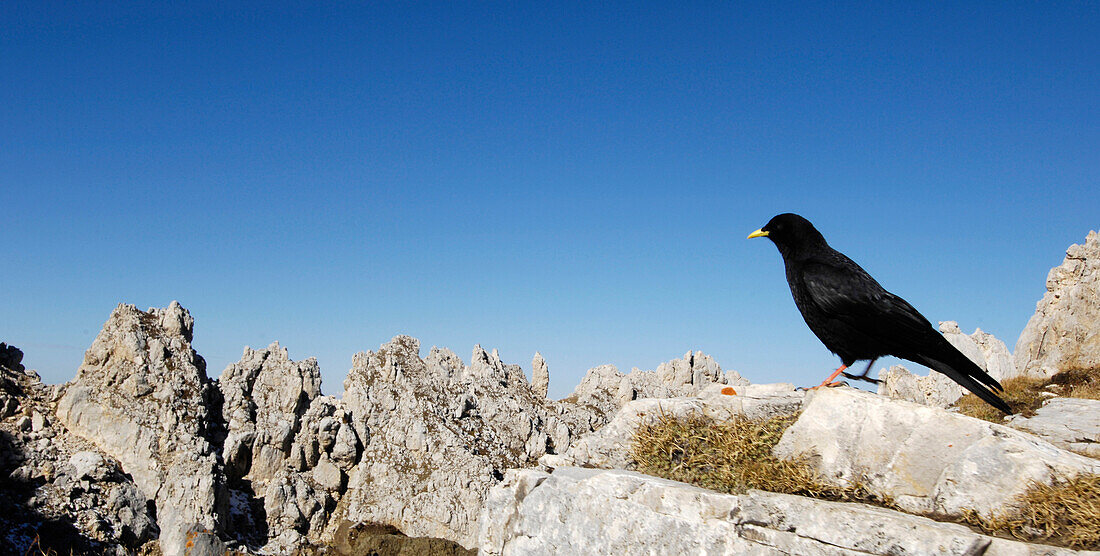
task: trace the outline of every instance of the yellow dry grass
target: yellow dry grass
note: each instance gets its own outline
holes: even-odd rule
[[[1019,377],[1003,381],[1004,392],[1000,395],[1015,413],[1029,417],[1034,415],[1036,411],[1048,397],[1042,393],[1051,393],[1065,397],[1100,399],[1100,369],[1070,369],[1061,372],[1048,379],[1040,379]],[[967,394],[958,400],[954,405],[960,413],[973,417],[999,423],[1003,422],[1004,414],[972,394]]]
[[[1057,480],[1051,485],[1033,483],[1017,501],[1017,510],[988,519],[969,511],[965,517],[967,522],[991,534],[1011,535],[1021,540],[1043,542],[1077,549],[1100,550],[1100,476],[1083,474],[1075,477]]]
[[[665,416],[638,428],[634,436],[632,455],[639,471],[656,476],[693,484],[717,491],[740,493],[749,488],[835,500],[875,502],[888,505],[890,501],[876,498],[859,485],[845,488],[824,483],[805,462],[780,460],[771,454],[771,450],[798,415],[792,414],[765,420],[753,420],[740,417],[720,423],[704,418],[677,419]]]

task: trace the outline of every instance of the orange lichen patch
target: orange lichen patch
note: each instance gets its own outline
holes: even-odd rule
[[[734,388],[730,387],[726,387],[721,390],[721,394],[728,395],[736,395],[736,392]]]

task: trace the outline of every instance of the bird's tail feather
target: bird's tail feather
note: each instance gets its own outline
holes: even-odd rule
[[[953,361],[954,365],[950,365],[942,361],[922,355],[917,361],[940,373],[944,374],[992,406],[1007,414],[1012,414],[1011,408],[991,390],[1004,391],[999,383],[964,355],[959,353],[960,358],[970,365],[962,364],[958,361]]]

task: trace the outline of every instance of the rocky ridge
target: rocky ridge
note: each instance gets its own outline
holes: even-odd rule
[[[174,301],[168,308],[141,311],[131,305],[118,305],[89,349],[73,382],[49,388],[18,366],[22,353],[3,345],[0,407],[11,447],[6,476],[24,485],[25,496],[10,503],[26,505],[28,496],[51,508],[42,518],[27,517],[11,530],[36,531],[49,517],[76,524],[67,548],[74,553],[101,553],[104,547],[130,552],[155,539],[161,553],[174,556],[201,547],[215,554],[230,548],[244,552],[287,553],[332,543],[349,523],[374,523],[393,527],[407,536],[445,538],[467,548],[475,547],[482,502],[508,469],[536,465],[540,457],[564,452],[578,438],[601,427],[619,407],[592,385],[606,369],[593,369],[579,395],[588,403],[547,400],[548,367],[539,354],[533,361],[534,386],[519,366],[504,363],[496,352],[475,347],[468,365],[450,350],[435,347],[422,359],[418,340],[404,335],[354,358],[342,399],[322,395],[319,369],[313,358],[295,362],[277,342],[263,349],[246,348],[239,361],[228,366],[216,381],[207,376],[205,362],[191,347],[195,323],[188,312]],[[658,392],[705,388],[707,380],[726,377],[714,361],[703,354],[690,354],[655,371],[631,373],[640,381],[631,398]],[[686,382],[661,386],[660,380],[682,380],[675,371],[688,370]],[[26,547],[32,537],[15,535],[10,544]],[[94,510],[88,516],[61,509],[70,507]]]
[[[629,551],[642,539],[675,551],[705,549],[720,553],[1061,554],[1069,551],[982,537],[960,526],[884,509],[751,491],[743,495],[723,495],[624,471],[594,471],[578,467],[630,470],[629,444],[634,429],[660,415],[719,419],[803,411],[774,452],[807,460],[838,485],[857,480],[909,511],[957,518],[965,510],[989,516],[1010,505],[1026,481],[1048,482],[1061,475],[1100,472],[1096,461],[1066,450],[1090,455],[1099,441],[1094,401],[1053,398],[1032,418],[1014,417],[1007,423],[1018,431],[930,407],[943,406],[957,392],[901,369],[887,373],[882,392],[922,405],[840,388],[807,394],[790,385],[754,385],[705,354],[693,351],[651,370],[622,373],[612,366],[594,367],[566,400],[547,400],[548,366],[539,353],[532,361],[532,381],[494,352],[475,347],[468,364],[446,348],[432,348],[425,358],[416,339],[400,335],[372,351],[355,355],[341,399],[323,395],[316,360],[295,361],[276,343],[259,350],[247,349],[216,381],[207,376],[204,360],[191,347],[194,321],[182,306],[142,311],[122,304],[111,314],[72,382],[60,386],[44,386],[32,371],[25,371],[20,350],[0,344],[0,541],[24,553],[36,535],[53,540],[52,548],[75,554],[129,553],[220,554],[230,548],[241,553],[314,553],[368,546],[431,547],[448,553],[479,547],[484,552]],[[1031,350],[1020,370],[1039,376],[1052,368],[1090,364],[1092,330],[1081,323],[1096,322],[1096,233],[1051,272],[1047,293],[1028,329],[1047,327],[1041,346],[1018,342],[1015,364],[1004,344],[980,330],[967,336],[951,321],[940,325],[945,337],[1000,380],[1017,374],[1020,344]],[[878,524],[829,530],[827,516],[844,515],[846,524]],[[928,542],[908,544],[896,542],[905,530]]]
[[[1100,301],[1100,234],[1090,230],[1083,244],[1075,244],[1068,247],[1063,263],[1049,271],[1046,283],[1046,292],[1038,303],[1035,314],[1031,317],[1016,344],[1014,356],[1015,367],[1025,376],[1048,378],[1060,371],[1071,369],[1090,369],[1100,367]]]

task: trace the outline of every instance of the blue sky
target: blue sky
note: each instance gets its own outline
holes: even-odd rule
[[[327,393],[338,393],[354,352],[375,348],[399,332],[454,350],[466,360],[477,342],[528,370],[536,349],[549,361],[552,395],[566,396],[588,368],[604,363],[649,369],[688,350],[703,350],[757,382],[817,383],[838,362],[805,327],[790,298],[778,253],[769,242],[744,238],[778,212],[798,212],[814,221],[830,242],[933,320],[958,320],[966,332],[980,326],[1013,346],[1066,247],[1100,226],[1100,7],[1095,3],[709,3],[330,3],[197,3],[190,5],[5,2],[0,9],[0,194],[4,200],[0,230],[0,340],[20,346],[48,383],[69,380],[114,305],[163,306],[178,299],[197,319],[194,344],[215,377],[248,346],[280,341],[295,359],[318,357]]]

